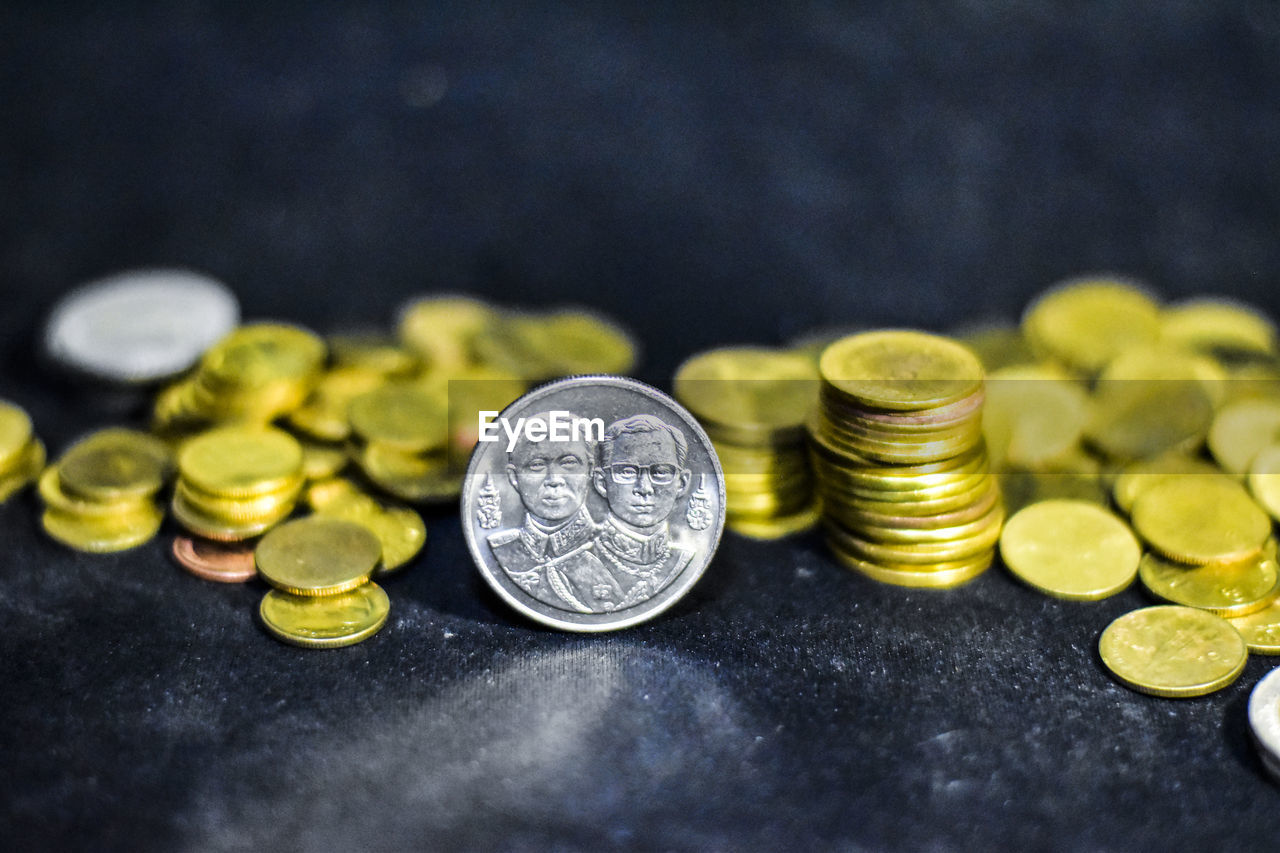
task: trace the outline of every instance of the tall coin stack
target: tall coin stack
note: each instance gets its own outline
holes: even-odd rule
[[[825,348],[819,363],[821,382],[818,409],[809,424],[813,464],[823,505],[823,524],[829,546],[843,563],[874,579],[904,586],[941,588],[957,585],[977,576],[991,564],[1005,514],[998,487],[990,469],[982,438],[983,370],[973,352],[951,339],[914,331],[877,331],[845,337]]]

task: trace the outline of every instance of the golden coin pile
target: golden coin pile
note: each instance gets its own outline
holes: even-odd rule
[[[845,564],[877,580],[907,586],[939,588],[953,586],[975,577],[990,566],[1005,513],[982,439],[983,370],[972,351],[951,339],[914,331],[878,331],[839,339],[824,350],[819,361],[821,384],[818,409],[808,426],[827,541],[837,557]]]
[[[677,369],[673,383],[674,396],[696,416],[711,438],[723,468],[726,487],[726,525],[733,531],[751,537],[771,540],[813,527],[819,516],[806,446],[805,423],[817,400],[818,375],[812,360],[802,353],[785,350],[741,347],[712,350],[692,357]]]
[[[45,446],[35,437],[31,420],[26,411],[11,403],[0,399],[0,503],[4,502],[35,479],[43,468],[46,460]]]
[[[456,497],[461,486],[461,473],[450,463],[447,398],[415,383],[386,384],[354,397],[347,410],[351,431],[348,453],[368,479],[383,491],[410,502],[448,501]]]

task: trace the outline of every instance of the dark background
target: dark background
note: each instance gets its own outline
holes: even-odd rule
[[[0,396],[26,406],[54,454],[87,428],[138,419],[129,402],[65,384],[33,362],[42,317],[58,294],[89,278],[139,265],[186,265],[222,277],[239,293],[246,317],[292,320],[326,332],[350,324],[387,327],[407,296],[446,289],[527,304],[587,303],[625,320],[645,344],[639,376],[665,388],[678,361],[711,344],[782,341],[815,325],[850,323],[947,329],[970,319],[1017,316],[1031,295],[1060,277],[1106,268],[1145,279],[1167,297],[1225,293],[1280,310],[1280,7],[1273,3],[987,3],[760,4],[297,4],[13,5],[0,10]],[[34,496],[0,506],[0,839],[8,849],[841,849],[1276,849],[1280,796],[1251,751],[1245,712],[1248,692],[1274,661],[1254,656],[1237,684],[1206,699],[1148,699],[1113,684],[1095,657],[1097,635],[1113,617],[1147,602],[1137,589],[1093,605],[1046,600],[996,568],[958,591],[916,592],[876,585],[837,566],[813,535],[767,545],[727,535],[704,580],[679,607],[651,623],[610,636],[565,636],[520,621],[482,588],[451,512],[433,513],[425,555],[385,585],[394,603],[389,625],[371,641],[342,651],[305,651],[276,643],[254,621],[262,586],[224,587],[185,576],[166,559],[167,535],[126,554],[91,557],[60,548],[39,534]]]

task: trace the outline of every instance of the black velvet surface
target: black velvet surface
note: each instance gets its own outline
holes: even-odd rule
[[[282,318],[322,330],[389,325],[403,299],[424,291],[463,291],[521,304],[586,303],[624,319],[645,343],[639,377],[664,387],[681,359],[712,344],[780,342],[815,325],[902,324],[934,329],[1018,313],[1032,294],[1062,276],[1104,268],[1147,279],[1169,299],[1205,292],[1246,298],[1280,314],[1280,12],[1273,2],[768,4],[262,4],[5,4],[0,23],[0,395],[26,407],[55,455],[77,434],[107,423],[141,423],[137,400],[63,382],[32,357],[44,314],[59,294],[88,278],[139,265],[189,265],[228,280],[251,318]],[[910,591],[875,584],[838,567],[813,534],[767,545],[727,535],[705,578],[677,608],[651,623],[605,637],[558,634],[521,621],[485,590],[451,512],[430,514],[426,553],[386,584],[394,611],[380,635],[351,649],[307,652],[272,641],[254,621],[262,585],[219,586],[184,575],[167,558],[168,535],[123,555],[81,556],[42,537],[30,493],[0,507],[0,845],[10,850],[1191,849],[1275,850],[1280,836],[1280,791],[1266,780],[1248,739],[1246,696],[1274,661],[1254,656],[1235,686],[1187,702],[1142,697],[1111,682],[1096,657],[1097,635],[1113,617],[1148,602],[1137,588],[1097,604],[1049,601],[998,568],[953,592]]]

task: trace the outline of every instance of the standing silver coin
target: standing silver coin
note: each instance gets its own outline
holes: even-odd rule
[[[1251,693],[1248,708],[1249,721],[1257,748],[1264,767],[1276,782],[1280,783],[1280,669],[1275,669],[1258,682]]]
[[[190,368],[208,347],[232,330],[239,323],[239,305],[233,293],[218,280],[190,271],[171,269],[147,269],[121,273],[85,284],[64,297],[54,308],[45,327],[44,346],[49,356],[63,367],[109,381],[131,384],[153,382],[171,378]]]
[[[481,437],[471,457],[461,497],[462,521],[469,550],[486,582],[513,608],[536,621],[563,630],[590,632],[614,630],[647,621],[675,604],[700,578],[717,549],[725,518],[725,479],[711,441],[695,419],[670,397],[636,380],[611,376],[583,376],[551,382],[529,392],[493,418],[494,413],[481,413]]]

